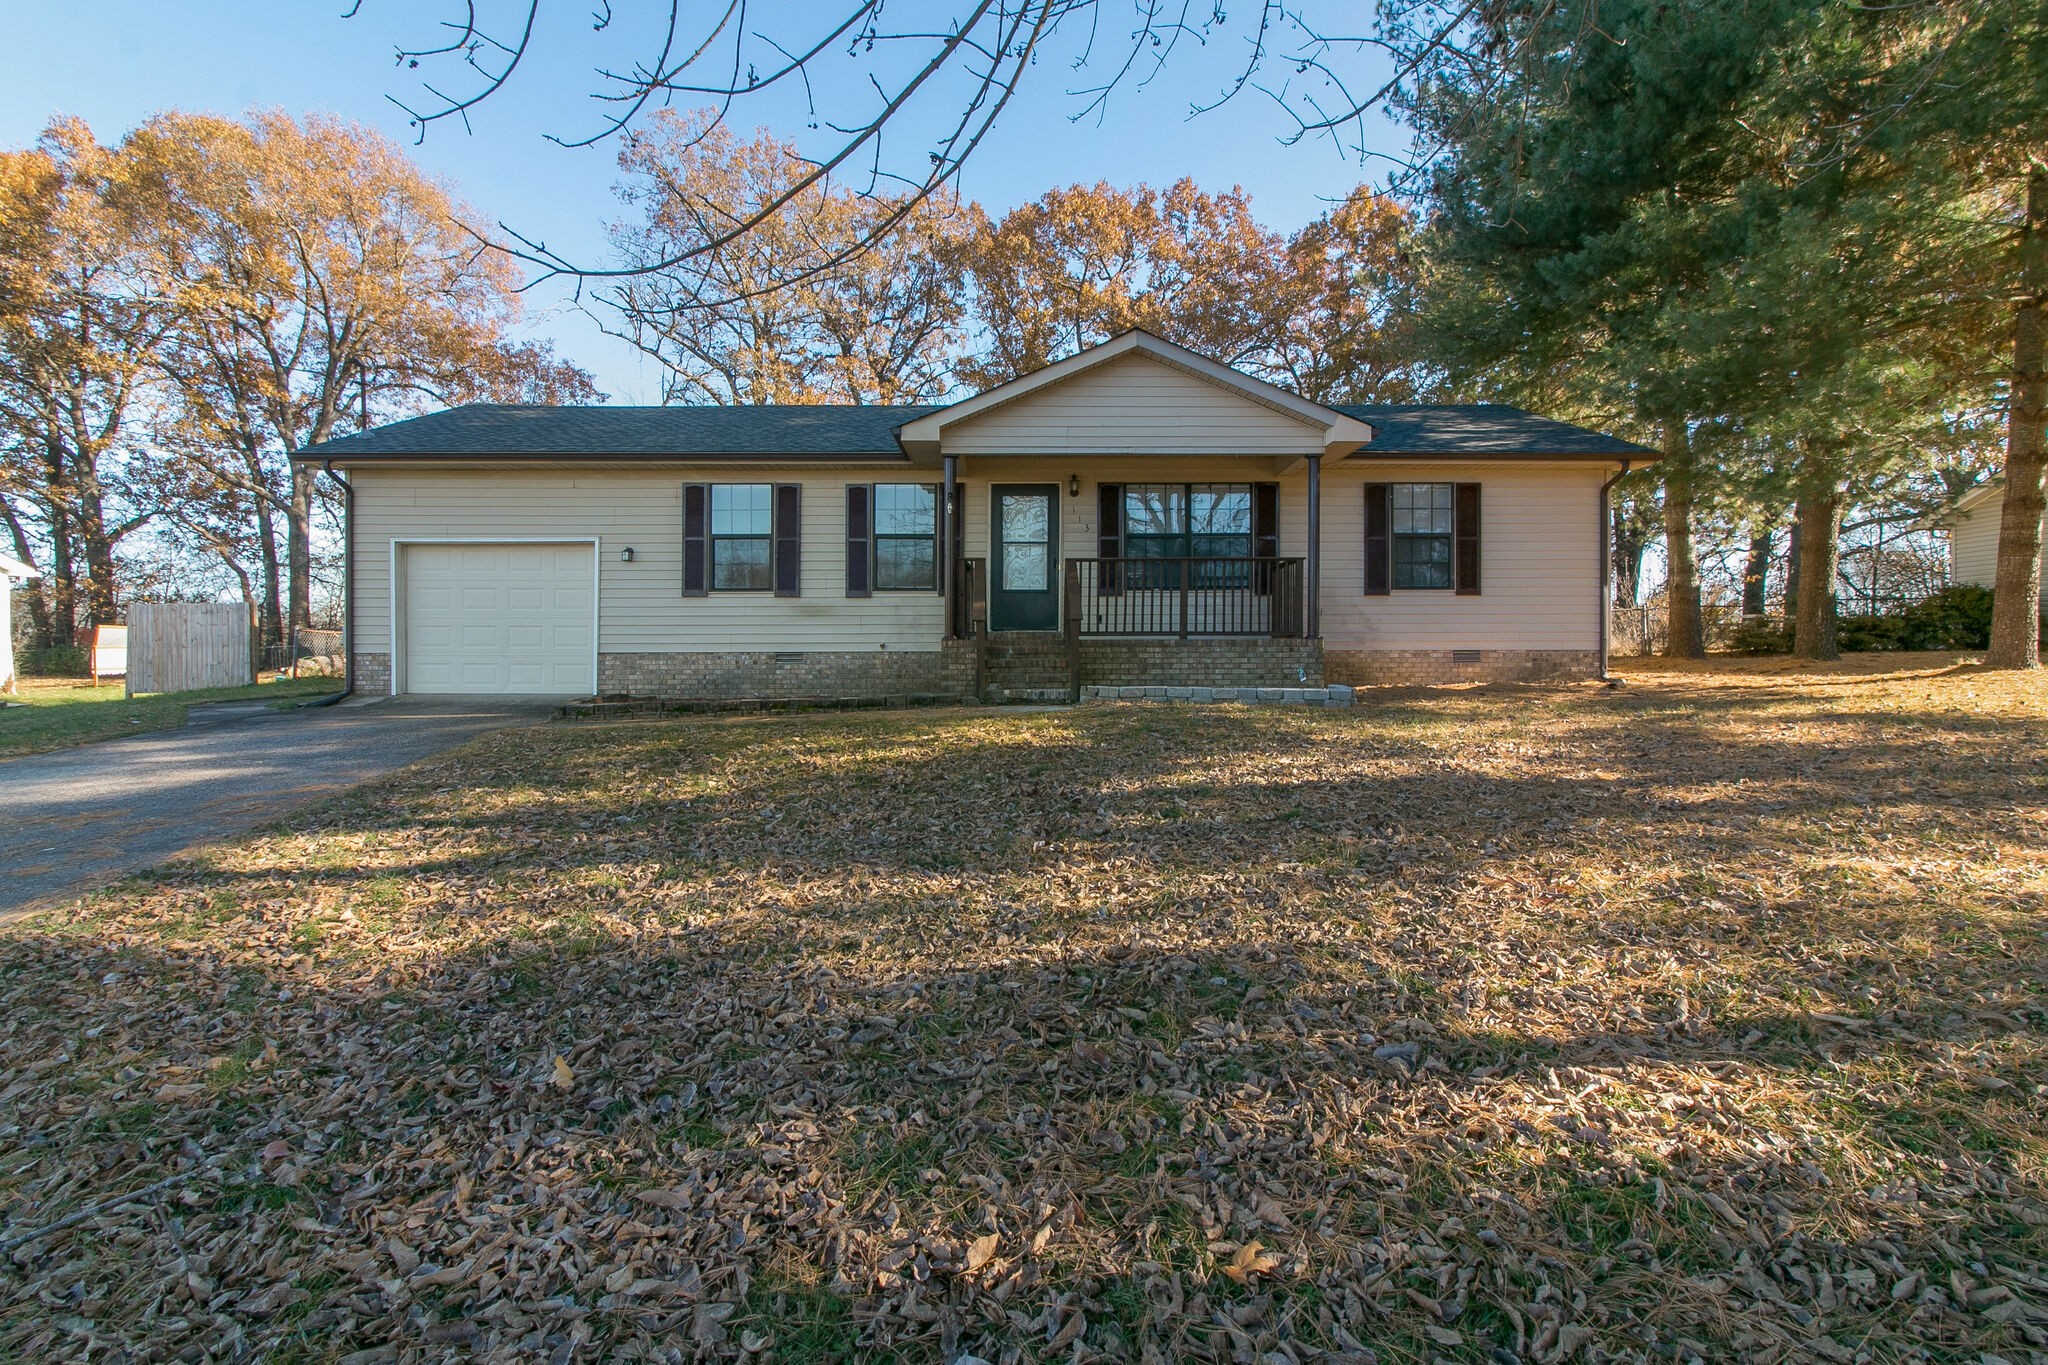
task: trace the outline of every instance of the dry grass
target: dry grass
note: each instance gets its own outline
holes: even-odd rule
[[[260,699],[286,703],[335,692],[341,686],[335,679],[275,677],[251,686],[127,697],[121,679],[98,684],[74,679],[20,678],[18,696],[2,699],[20,703],[0,708],[0,758],[43,752],[185,725],[188,707],[205,702]]]
[[[415,768],[265,836],[0,935],[0,1356],[150,1359],[670,1359],[761,1352],[770,1359],[1054,1360],[2043,1360],[2048,1339],[2048,1130],[2044,1130],[2048,700],[2042,681],[1894,659],[1890,671],[1638,671],[1627,689],[1492,689],[1376,695],[1352,712],[1142,707],[654,722],[506,733]],[[149,1193],[17,1246],[9,1239],[158,1180]]]

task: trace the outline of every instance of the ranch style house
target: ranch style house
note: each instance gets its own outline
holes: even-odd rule
[[[618,694],[676,699],[928,696],[1051,697],[1103,686],[1247,687],[1597,677],[1606,669],[1608,490],[1622,473],[1657,459],[1648,448],[1501,405],[1320,405],[1146,333],[1130,332],[1031,374],[949,406],[579,407],[472,405],[391,424],[297,452],[345,487],[347,647],[356,689],[392,693]]]

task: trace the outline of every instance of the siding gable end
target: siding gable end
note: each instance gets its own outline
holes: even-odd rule
[[[1145,354],[1125,354],[967,419],[947,430],[943,439],[946,453],[973,455],[1310,455],[1323,451],[1326,429]]]

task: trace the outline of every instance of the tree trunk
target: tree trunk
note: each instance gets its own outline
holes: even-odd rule
[[[69,516],[62,507],[52,505],[51,514],[50,635],[49,646],[68,647],[75,643],[78,599],[75,551]]]
[[[287,532],[289,571],[289,627],[294,631],[306,629],[311,625],[310,605],[311,587],[310,538],[313,498],[313,472],[304,465],[292,465],[290,475],[291,485]]]
[[[2036,162],[2029,173],[2026,220],[2020,247],[2023,301],[2016,310],[2002,512],[1998,544],[1991,638],[1986,663],[1994,668],[2031,669],[2038,667],[2044,467],[2048,467],[2048,449],[2044,449],[2044,405],[2048,405],[2048,165]]]
[[[1742,611],[1745,616],[1760,616],[1766,613],[1767,605],[1768,572],[1775,549],[1775,528],[1768,524],[1752,532],[1747,553],[1743,578]]]
[[[1796,506],[1800,592],[1794,610],[1794,656],[1811,660],[1838,659],[1836,595],[1842,496],[1830,474],[1817,474],[1803,484]]]
[[[1704,629],[1692,523],[1694,466],[1687,428],[1681,418],[1665,423],[1660,470],[1664,486],[1663,524],[1665,532],[1667,564],[1667,657],[1696,659],[1705,657]]]
[[[1796,514],[1788,534],[1787,559],[1784,593],[1784,613],[1788,621],[1796,617],[1800,593],[1801,573],[1801,534]]]
[[[258,495],[252,502],[256,519],[260,569],[263,595],[258,622],[260,637],[265,644],[284,643],[282,616],[282,573],[277,551],[275,517],[270,501]]]
[[[1648,540],[1638,520],[1627,515],[1618,502],[1612,513],[1612,544],[1614,605],[1634,608],[1640,601],[1642,562],[1646,551]]]

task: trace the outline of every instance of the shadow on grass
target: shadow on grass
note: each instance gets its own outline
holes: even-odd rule
[[[1573,698],[1519,722],[1432,697],[1370,716],[1137,713],[639,726],[497,737],[306,817],[251,858],[227,854],[108,899],[94,916],[0,938],[9,1052],[0,1079],[0,1208],[10,1229],[175,1169],[193,1173],[174,1225],[143,1209],[17,1251],[9,1272],[115,1343],[232,1331],[265,1353],[341,1353],[466,1329],[478,1351],[617,1353],[682,1340],[729,1353],[753,1331],[782,1359],[1060,1357],[1254,1358],[1269,1349],[1561,1360],[1589,1344],[1614,1355],[2021,1350],[2029,1317],[1986,1318],[1953,1287],[2048,1253],[2035,1082],[2043,1027],[2033,884],[1955,868],[1982,841],[2026,836],[2037,727],[1889,713],[1742,735],[1684,716]],[[193,1245],[208,1247],[212,1317],[150,1324],[140,1306],[188,1273]],[[0,1307],[0,1348],[38,1349],[55,1307]],[[1837,855],[1861,837],[1894,839],[1893,868],[1864,874]],[[1280,1259],[1242,1285],[1222,1270],[1253,1239]],[[266,1308],[281,1265],[304,1299]]]

